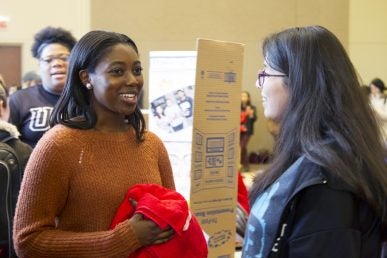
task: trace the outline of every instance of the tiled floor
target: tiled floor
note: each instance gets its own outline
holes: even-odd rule
[[[266,164],[250,164],[250,171],[248,172],[242,172],[242,176],[244,180],[245,186],[246,184],[247,189],[249,189],[252,183],[254,177],[256,173],[259,173],[263,171],[267,166]]]

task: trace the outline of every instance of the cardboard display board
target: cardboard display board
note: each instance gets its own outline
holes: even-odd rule
[[[237,43],[199,39],[197,47],[197,62],[196,67],[195,97],[192,141],[191,176],[190,206],[193,210],[208,238],[209,257],[234,257],[235,246],[237,188],[237,172],[239,161],[239,135],[240,113],[240,99],[243,64],[244,45]]]
[[[162,139],[167,149],[173,170],[176,188],[189,202],[192,210],[195,214],[204,231],[208,241],[209,257],[234,257],[235,245],[237,189],[237,172],[239,161],[240,98],[244,48],[243,44],[212,40],[198,39],[197,44],[197,51],[154,51],[150,53],[149,94],[149,129]]]

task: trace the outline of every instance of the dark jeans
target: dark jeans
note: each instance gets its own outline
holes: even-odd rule
[[[247,149],[248,142],[250,138],[250,135],[246,133],[241,133],[240,135],[240,139],[241,157],[241,164],[244,169],[249,169],[249,160],[248,156]]]

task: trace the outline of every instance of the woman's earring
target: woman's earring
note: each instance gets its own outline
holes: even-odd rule
[[[92,90],[93,89],[93,85],[92,87],[91,83],[87,82],[89,83],[85,83],[87,84],[85,85],[88,90]]]

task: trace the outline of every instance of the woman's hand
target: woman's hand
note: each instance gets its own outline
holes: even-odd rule
[[[254,109],[250,106],[246,106],[246,111],[250,118],[253,118],[254,116]]]
[[[150,220],[144,218],[142,214],[136,214],[129,220],[134,231],[142,246],[146,246],[148,245],[165,243],[172,238],[175,232],[170,226],[163,230],[157,224]],[[133,199],[129,200],[134,208],[135,209],[138,203]]]
[[[163,230],[156,224],[152,221],[144,218],[142,214],[136,214],[129,220],[131,225],[134,230],[137,237],[142,245],[143,246],[165,243],[172,238],[174,234],[174,230],[169,226]]]

